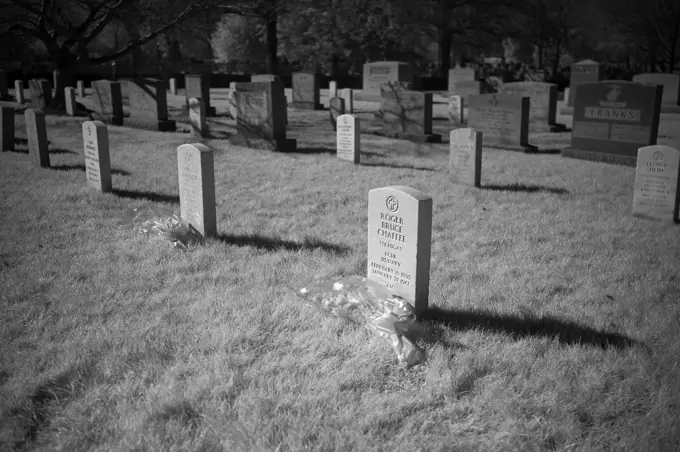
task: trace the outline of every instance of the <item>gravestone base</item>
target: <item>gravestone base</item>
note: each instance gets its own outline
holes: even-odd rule
[[[529,126],[529,131],[535,133],[556,133],[567,132],[568,128],[564,124],[558,123],[552,124],[538,123],[534,124],[530,123]]]
[[[289,138],[275,139],[269,139],[245,137],[241,135],[236,135],[229,138],[229,142],[234,145],[260,150],[267,150],[277,152],[295,152],[297,148],[297,140]]]
[[[91,120],[97,120],[103,122],[107,124],[118,126],[123,126],[123,117],[113,116],[107,116],[101,115],[95,112],[92,112],[88,115]]]
[[[485,140],[484,147],[487,148],[508,151],[512,151],[528,153],[534,153],[538,151],[538,147],[528,144],[523,145],[511,144],[505,145],[507,144],[493,143],[494,142],[488,143]]]
[[[618,164],[626,166],[631,166],[635,167],[637,163],[637,156],[631,156],[608,153],[598,152],[588,150],[584,150],[569,147],[561,149],[561,155],[565,157],[600,162]]]
[[[217,116],[216,109],[215,107],[211,106],[206,108],[206,116],[209,117],[213,117]]]
[[[663,113],[673,113],[675,114],[680,113],[680,105],[665,104],[661,104],[660,112]]]
[[[567,106],[560,109],[560,114],[570,116],[574,115],[573,114],[573,107],[572,107]]]
[[[374,131],[374,134],[381,136],[398,139],[402,139],[407,140],[418,143],[441,143],[441,134],[411,134],[403,132],[385,129]]]
[[[308,110],[324,110],[324,108],[323,104],[319,103],[315,105],[316,104],[305,102],[294,102],[291,104],[291,108],[297,109]]]
[[[152,122],[143,121],[136,118],[137,119],[128,118],[126,126],[154,131],[167,132],[176,132],[176,122],[173,120],[160,120]]]

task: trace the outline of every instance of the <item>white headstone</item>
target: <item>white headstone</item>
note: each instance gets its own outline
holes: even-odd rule
[[[177,149],[180,201],[180,208],[181,218],[186,221],[198,232],[204,236],[213,236],[217,234],[216,221],[216,205],[215,194],[214,161],[213,151],[203,144],[196,143],[180,145]]]
[[[237,107],[234,94],[236,90],[236,82],[231,82],[230,85],[230,91],[228,97],[229,111],[232,118],[235,119],[237,118]]]
[[[44,112],[39,109],[33,109],[29,108],[24,111],[25,119],[26,129],[29,152],[31,159],[35,164],[41,167],[50,167],[50,160],[48,146],[46,122]]]
[[[680,186],[678,182],[680,175],[680,151],[672,147],[661,145],[652,145],[640,148],[638,152],[633,205],[633,215],[643,217],[672,222],[678,220],[678,204],[680,200]]]
[[[75,89],[72,87],[65,87],[64,89],[65,99],[65,103],[66,113],[70,116],[76,116],[76,106]]]
[[[450,142],[449,169],[454,182],[471,186],[480,187],[481,177],[482,141],[482,133],[469,128],[459,128],[450,132]]]
[[[112,191],[112,186],[108,132],[106,125],[100,121],[87,121],[82,124],[87,184],[102,192],[108,192]]]
[[[169,81],[169,92],[173,95],[177,95],[177,87],[176,78],[170,78]]]
[[[84,81],[80,80],[78,81],[77,82],[76,89],[76,93],[78,97],[85,97],[85,88]]]
[[[344,114],[337,118],[337,158],[358,163],[360,162],[360,151],[361,147],[360,140],[360,120],[352,115],[348,114]]]
[[[192,132],[193,135],[199,137],[206,137],[207,135],[206,119],[205,114],[205,106],[202,99],[190,98],[189,101],[189,120]]]
[[[384,285],[391,290],[393,294],[398,295],[414,305],[417,315],[427,311],[428,307],[432,221],[432,198],[416,189],[404,186],[391,186],[374,189],[369,192],[368,215],[368,278]]]
[[[337,86],[337,82],[335,81],[330,81],[329,84],[329,94],[328,98],[330,99],[336,97],[337,97],[337,90],[338,92]]]
[[[16,103],[23,104],[25,101],[24,92],[23,81],[21,80],[16,80],[15,83],[15,89],[14,94]]]
[[[345,88],[345,89],[340,90],[340,97],[344,99],[345,101],[345,111],[348,113],[352,113],[354,112],[353,107],[353,89],[349,88]]]
[[[464,124],[464,105],[463,98],[459,95],[454,94],[449,96],[449,118],[451,122],[456,125]]]

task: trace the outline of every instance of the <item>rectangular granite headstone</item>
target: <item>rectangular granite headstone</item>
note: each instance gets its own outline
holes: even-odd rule
[[[468,126],[483,133],[485,146],[508,150],[529,152],[537,149],[528,143],[529,117],[529,98],[505,94],[485,94],[470,96],[468,108]]]
[[[337,117],[337,158],[358,164],[360,161],[360,151],[361,147],[360,138],[360,119],[357,118],[350,114],[345,114]]]
[[[382,116],[383,128],[379,134],[387,136],[412,140],[418,142],[440,142],[441,136],[432,132],[432,108],[433,94],[414,91],[384,91],[382,95]]]
[[[591,60],[582,60],[571,65],[570,78],[570,94],[567,100],[567,106],[571,107],[574,106],[575,101],[576,87],[583,83],[590,83],[602,81],[604,77],[604,64]]]
[[[617,163],[634,166],[639,148],[656,144],[659,125],[662,94],[662,87],[657,85],[645,85],[633,82],[616,80],[580,84],[577,89],[573,111],[573,120],[571,146],[562,150],[561,156]]]
[[[454,182],[471,186],[480,187],[481,181],[482,145],[482,133],[469,128],[459,128],[450,132],[450,142],[449,169]]]
[[[337,118],[345,113],[345,103],[343,98],[334,97],[329,100],[329,104],[330,120],[332,128],[335,132],[337,129]]]
[[[293,107],[301,109],[319,110],[323,108],[319,102],[320,98],[319,87],[320,89],[320,76],[316,73],[297,72],[293,74],[292,85]]]
[[[98,80],[91,83],[92,91],[92,97],[94,114],[95,118],[109,124],[116,125],[123,125],[123,110],[121,82],[112,82],[108,80]]]
[[[516,95],[522,97],[529,97],[530,101],[529,124],[529,129],[535,133],[558,132],[567,130],[565,126],[556,122],[557,102],[558,87],[554,84],[539,82],[513,82],[502,85],[501,90],[502,94]]]
[[[176,78],[172,77],[173,78],[169,78],[169,90],[170,94],[175,95],[177,95],[177,82]]]
[[[333,98],[338,96],[338,92],[337,83],[336,81],[329,81],[329,96],[328,94],[329,99]]]
[[[638,152],[633,205],[633,215],[648,218],[672,222],[678,222],[678,210],[680,199],[680,185],[677,181],[680,177],[680,151],[672,147],[661,145],[641,147]]]
[[[344,99],[345,101],[345,109],[347,113],[354,113],[353,102],[353,89],[350,88],[340,89],[340,97]]]
[[[188,99],[192,98],[199,98],[203,100],[205,107],[207,116],[210,117],[216,116],[216,111],[215,107],[211,106],[210,93],[210,74],[185,74],[185,95],[187,107],[188,107]]]
[[[82,98],[85,97],[85,86],[84,81],[80,80],[78,80],[76,86],[76,92],[77,96]]]
[[[65,107],[67,115],[71,116],[75,116],[77,107],[75,93],[75,89],[72,87],[64,87],[65,103]]]
[[[167,92],[166,81],[157,79],[138,79],[127,80],[127,85],[129,98],[130,116],[130,122],[135,125],[154,130],[175,132],[176,128],[176,121],[168,119]]]
[[[31,92],[31,103],[34,108],[41,109],[48,107],[52,99],[52,89],[49,80],[43,79],[31,79],[29,82],[29,88]]]
[[[33,163],[41,167],[50,167],[50,160],[48,148],[47,131],[44,112],[42,110],[28,108],[25,112],[25,120],[29,154]]]
[[[107,126],[102,121],[87,121],[82,124],[87,185],[88,185],[102,192],[112,192],[112,183],[110,163],[110,156],[108,134]]]
[[[461,95],[454,94],[449,96],[449,120],[454,126],[464,124],[464,103]]]
[[[409,83],[409,86],[412,87],[414,82],[414,69],[412,65],[408,63],[396,61],[378,61],[363,64],[363,91],[370,93],[379,93],[382,85],[386,82],[392,81]]]
[[[384,285],[396,295],[400,296],[414,305],[417,314],[427,311],[428,307],[432,220],[432,198],[416,189],[404,186],[389,186],[371,190],[369,194],[368,211],[368,257],[367,268],[368,278]]]
[[[183,144],[177,148],[180,202],[180,214],[182,219],[186,221],[198,232],[204,237],[217,235],[216,218],[216,206],[214,168],[214,159],[213,150],[202,144],[196,143],[194,144]]]

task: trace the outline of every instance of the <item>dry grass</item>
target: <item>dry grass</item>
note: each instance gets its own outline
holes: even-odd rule
[[[527,155],[485,149],[481,190],[453,184],[448,178],[446,145],[415,145],[364,134],[363,165],[346,164],[329,154],[334,139],[325,112],[292,112],[289,129],[303,151],[286,155],[227,146],[226,140],[206,140],[215,153],[219,237],[181,253],[165,243],[138,237],[117,223],[127,209],[148,202],[179,206],[175,147],[194,140],[188,136],[109,127],[115,193],[103,195],[86,188],[79,120],[47,117],[53,169],[32,168],[21,139],[18,152],[0,154],[0,204],[4,213],[0,246],[0,450],[115,450],[346,451],[477,450],[481,451],[676,450],[680,447],[680,366],[680,228],[631,217],[634,168],[566,159],[556,155]],[[365,272],[367,194],[371,188],[395,184],[410,185],[434,198],[433,243],[430,295],[432,310],[420,323],[430,334],[419,339],[429,358],[426,364],[407,370],[398,366],[390,346],[366,330],[320,314],[304,305],[292,292],[310,279]],[[569,135],[533,137],[545,150],[566,145]],[[662,142],[673,143],[672,124],[662,123]],[[230,121],[220,117],[213,130],[230,130]],[[22,118],[17,118],[19,138],[25,137]]]

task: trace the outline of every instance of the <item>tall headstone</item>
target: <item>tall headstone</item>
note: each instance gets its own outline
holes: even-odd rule
[[[338,92],[337,83],[336,81],[329,81],[329,99],[331,99],[338,96]]]
[[[164,80],[152,79],[143,79],[140,78],[127,81],[130,111],[130,121],[135,125],[161,131],[176,131],[176,121],[168,119],[167,93],[166,83]]]
[[[322,109],[320,102],[320,95],[319,91],[320,85],[320,77],[318,73],[297,72],[293,73],[292,82],[292,93],[293,99],[292,106],[295,108],[313,110],[318,110]]]
[[[123,110],[121,82],[112,82],[108,80],[98,80],[91,82],[94,117],[106,123],[119,126],[123,125]]]
[[[211,117],[217,116],[215,107],[211,106],[210,95],[210,74],[185,74],[185,94],[187,107],[189,98],[198,98],[202,99],[205,105],[206,112],[206,116]]]
[[[75,93],[75,89],[72,87],[65,87],[64,90],[66,111],[67,115],[71,116],[75,116],[77,107]]]
[[[10,99],[9,92],[8,79],[7,72],[3,70],[0,70],[0,100],[6,100]]]
[[[569,99],[570,93],[570,89],[569,87],[565,87],[564,92],[564,97],[563,101],[565,105],[566,105]]]
[[[528,152],[535,151],[536,147],[528,144],[529,116],[529,98],[505,94],[481,94],[470,96],[468,108],[468,126],[483,133],[485,146],[507,150]]]
[[[169,78],[169,90],[170,94],[175,95],[177,95],[177,82],[176,78],[172,77],[173,78]]]
[[[450,87],[449,95],[458,95],[462,98],[465,103],[469,103],[469,97],[473,95],[477,95],[481,93],[482,89],[481,82],[473,80],[457,80],[459,81],[454,81]]]
[[[197,143],[193,144],[183,144],[177,148],[180,203],[180,212],[181,218],[189,223],[192,228],[205,237],[217,235],[216,218],[215,179],[214,174],[214,159],[213,150],[202,144]]]
[[[86,121],[82,125],[87,184],[92,187],[102,192],[112,192],[112,185],[108,132],[106,125],[100,121]]]
[[[335,132],[337,129],[337,118],[340,116],[345,114],[345,102],[343,98],[334,97],[329,100],[330,121],[332,128]]]
[[[76,94],[77,96],[82,98],[85,97],[85,85],[84,81],[80,80],[78,80],[76,86]]]
[[[0,106],[0,151],[14,151],[15,130],[14,108],[4,106]]]
[[[678,211],[680,200],[680,185],[678,181],[680,177],[680,151],[672,147],[660,145],[641,147],[638,152],[633,205],[633,215],[643,217],[672,222],[679,220]]]
[[[449,169],[453,181],[457,183],[477,187],[481,186],[482,143],[483,136],[481,132],[468,128],[459,128],[450,132]]]
[[[347,113],[354,113],[353,102],[353,89],[349,88],[345,88],[345,89],[340,90],[340,97],[344,99],[345,101],[345,108]]]
[[[451,94],[456,92],[456,83],[462,81],[477,81],[476,73],[474,68],[462,68],[453,68],[449,69],[448,76],[448,92]]]
[[[432,132],[432,106],[433,94],[413,91],[390,91],[382,93],[382,114],[383,130],[376,132],[385,136],[407,139],[418,142],[441,142],[441,136]]]
[[[203,99],[191,98],[189,100],[189,118],[192,134],[198,137],[207,137],[207,130],[204,104],[202,100]]]
[[[637,158],[638,148],[656,144],[659,124],[662,93],[662,87],[657,85],[652,86],[626,81],[603,81],[601,82],[580,84],[576,92],[573,120],[571,146],[562,150],[561,155],[567,157],[602,161],[634,166]]]
[[[680,75],[667,73],[645,73],[643,74],[638,74],[633,77],[634,82],[653,85],[659,85],[663,86],[662,99],[662,109],[664,105],[673,106],[678,106],[680,103]]]
[[[379,93],[382,85],[386,82],[390,81],[407,82],[413,85],[414,81],[414,71],[413,66],[405,62],[391,61],[382,61],[380,62],[373,62],[364,64],[363,69],[363,91],[371,93]]]
[[[29,154],[33,163],[41,167],[50,167],[50,160],[48,148],[47,131],[44,112],[42,110],[29,108],[25,110],[25,119]]]
[[[570,82],[570,94],[567,105],[573,108],[575,98],[576,86],[585,83],[590,83],[602,81],[604,78],[604,64],[591,60],[582,60],[571,65]]]
[[[49,80],[43,79],[31,79],[29,82],[29,88],[31,92],[31,103],[34,108],[41,109],[48,107],[52,99],[52,91]]]
[[[16,80],[14,86],[15,86],[14,93],[15,98],[15,102],[19,104],[23,104],[25,102],[24,91],[23,81],[21,80]]]
[[[515,95],[522,97],[529,97],[530,102],[529,123],[530,131],[538,133],[553,132],[561,132],[566,130],[565,126],[556,122],[558,87],[554,84],[539,82],[513,82],[502,85],[501,90],[502,94]]]
[[[281,152],[290,152],[295,150],[297,141],[286,137],[286,112],[285,95],[281,80],[273,82],[237,83],[234,93],[234,99],[237,109],[237,135],[229,139],[233,144],[258,149],[266,149]]]
[[[396,295],[400,296],[414,305],[417,314],[424,313],[428,308],[432,221],[432,198],[414,188],[403,186],[389,186],[370,190],[368,206],[368,251],[367,268],[368,278],[384,285]]]
[[[344,160],[350,161],[356,164],[360,163],[360,151],[361,147],[360,138],[360,119],[350,114],[345,114],[337,117],[337,158]]]
[[[61,71],[58,69],[54,69],[52,72],[52,86],[55,91],[60,85],[61,77]]]
[[[464,103],[462,97],[459,95],[454,94],[449,96],[449,118],[450,122],[454,125],[460,125],[465,123],[464,116]]]

